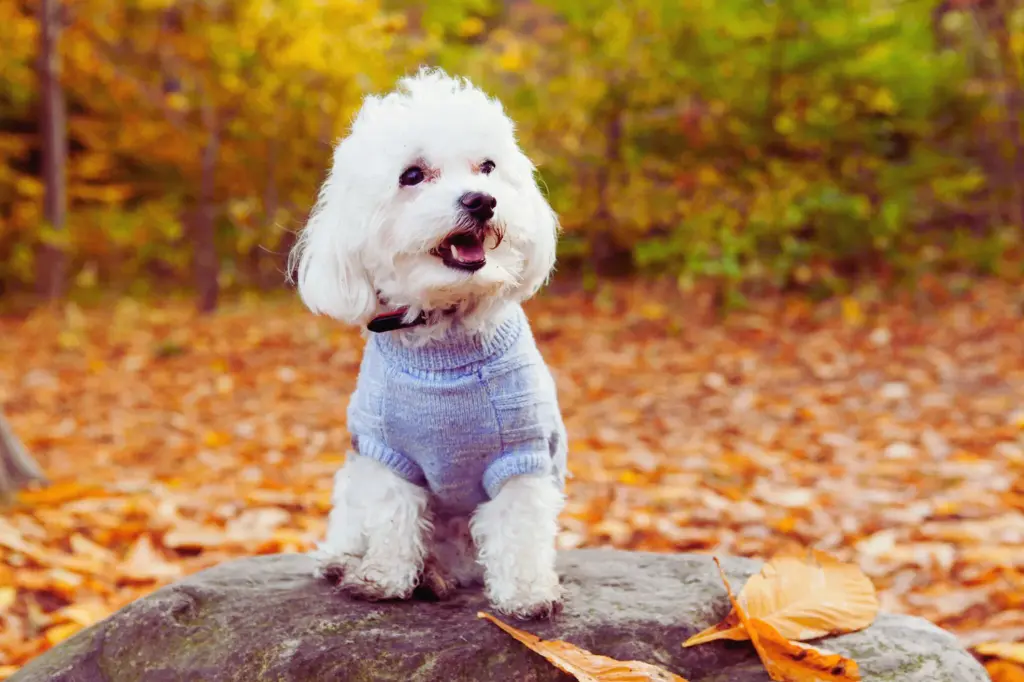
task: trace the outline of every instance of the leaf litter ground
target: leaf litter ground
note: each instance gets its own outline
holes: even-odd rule
[[[561,546],[609,546],[667,552],[689,551],[762,557],[796,546],[813,547],[861,566],[877,585],[882,609],[922,616],[956,632],[968,646],[1024,639],[1024,290],[985,282],[956,297],[927,281],[908,297],[863,296],[815,305],[793,297],[756,302],[752,309],[717,321],[699,306],[651,286],[622,283],[595,296],[549,295],[528,305],[537,338],[556,376],[571,443],[572,472]],[[294,303],[246,301],[202,319],[186,305],[145,306],[132,302],[0,320],[0,402],[12,425],[52,478],[51,486],[28,491],[0,516],[0,678],[73,632],[169,581],[236,556],[307,549],[323,532],[332,478],[348,444],[343,417],[362,351],[359,333],[311,316]],[[1010,681],[1018,664],[992,659],[990,670]]]

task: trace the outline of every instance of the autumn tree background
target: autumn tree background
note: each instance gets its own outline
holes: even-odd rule
[[[812,2],[806,0],[630,3],[537,1],[433,3],[426,11],[413,4],[150,0],[113,3],[6,0],[2,3],[3,85],[0,96],[0,282],[8,296],[34,290],[47,297],[99,288],[136,293],[192,289],[204,311],[215,308],[219,291],[282,287],[282,258],[311,204],[333,141],[343,133],[364,93],[380,90],[421,63],[439,64],[470,76],[506,101],[566,228],[562,260],[596,276],[628,270],[715,282],[733,303],[754,287],[809,287],[827,294],[843,290],[850,275],[867,271],[897,278],[950,268],[1016,275],[1022,207],[1022,14],[1014,0],[937,0]]]
[[[362,98],[425,63],[466,75],[505,102],[565,229],[554,287],[530,311],[540,340],[558,376],[577,465],[563,541],[673,551],[716,550],[759,556],[784,543],[813,545],[871,563],[886,608],[919,613],[961,633],[967,643],[1024,640],[1024,469],[1022,244],[1024,225],[1024,7],[1019,0],[504,0],[415,3],[404,0],[0,0],[0,401],[10,454],[0,481],[51,479],[22,492],[0,521],[0,629],[0,673],[161,582],[237,554],[305,548],[322,529],[330,478],[345,449],[343,406],[358,361],[358,336],[302,313],[284,284],[285,257],[328,168],[332,143],[345,131]]]

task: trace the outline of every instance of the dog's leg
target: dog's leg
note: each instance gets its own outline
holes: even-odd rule
[[[549,616],[560,608],[561,589],[555,568],[557,519],[564,502],[563,493],[550,475],[527,475],[511,478],[505,483],[494,499],[480,506],[472,518],[471,531],[479,552],[479,559],[485,568],[486,595],[498,611],[509,616],[526,619]]]
[[[386,466],[374,460],[357,456],[360,477],[350,479],[346,509],[356,508],[365,550],[359,560],[345,572],[340,585],[341,589],[354,596],[372,600],[409,598],[416,587],[425,562],[426,541],[431,529],[428,508],[428,494],[427,490],[399,476]]]
[[[366,505],[360,493],[372,485],[377,475],[374,463],[354,453],[349,453],[344,464],[335,475],[332,497],[332,509],[329,515],[326,537],[311,554],[317,561],[315,577],[328,579],[333,584],[340,584],[345,574],[355,566],[366,550],[366,536],[364,526],[366,518]]]

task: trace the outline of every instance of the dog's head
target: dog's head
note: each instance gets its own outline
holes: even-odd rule
[[[408,306],[411,316],[426,311],[478,306],[487,301],[516,301],[528,298],[544,283],[554,265],[557,219],[536,184],[533,164],[518,147],[513,124],[498,103],[467,82],[434,70],[424,70],[400,81],[397,90],[383,97],[368,96],[349,133],[336,147],[332,167],[310,219],[291,255],[301,299],[312,310],[350,323],[364,324],[384,308]]]

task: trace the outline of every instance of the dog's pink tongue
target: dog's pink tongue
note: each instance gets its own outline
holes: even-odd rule
[[[485,259],[485,254],[483,244],[479,242],[473,242],[469,243],[451,243],[452,255],[458,260],[467,263],[475,263]]]

